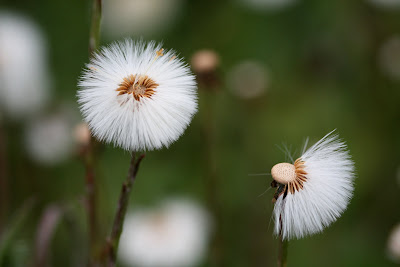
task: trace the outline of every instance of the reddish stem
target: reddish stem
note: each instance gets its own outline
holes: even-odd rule
[[[134,181],[135,181],[140,164],[142,160],[145,156],[145,154],[140,155],[136,161],[135,153],[133,151],[129,170],[127,178],[125,182],[123,183],[118,203],[117,211],[116,212],[111,233],[107,240],[105,251],[107,259],[108,265],[110,267],[116,266],[117,253],[120,237],[123,230],[123,224],[129,202],[130,195]]]

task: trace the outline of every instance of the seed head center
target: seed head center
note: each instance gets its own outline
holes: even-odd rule
[[[285,163],[280,163],[275,165],[271,170],[271,174],[273,179],[278,183],[285,186],[285,190],[292,194],[297,191],[303,189],[304,184],[307,180],[307,173],[305,170],[305,162],[300,158],[295,161],[295,164]]]
[[[295,180],[296,178],[295,166],[293,164],[287,163],[279,163],[272,167],[271,174],[274,180],[281,184],[287,184]]]
[[[131,94],[136,101],[140,101],[141,98],[145,97],[150,98],[155,93],[155,89],[159,86],[155,81],[146,75],[129,75],[123,79],[116,91],[119,92],[118,95]]]
[[[137,84],[135,84],[131,86],[130,89],[134,95],[141,96],[139,95],[144,95],[146,91],[147,88],[145,86]]]

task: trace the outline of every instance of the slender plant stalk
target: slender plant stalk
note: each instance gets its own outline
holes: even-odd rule
[[[220,181],[217,169],[217,163],[216,148],[217,144],[216,135],[216,93],[214,88],[205,88],[202,92],[202,96],[203,102],[201,102],[202,118],[202,136],[205,144],[203,152],[204,160],[204,170],[207,201],[208,206],[216,222],[216,228],[211,244],[211,254],[210,258],[212,266],[221,266],[222,264],[223,253],[222,223],[221,209],[218,190],[219,188]]]
[[[97,256],[97,250],[98,230],[96,206],[96,186],[94,166],[94,152],[95,140],[91,138],[87,147],[85,150],[84,159],[86,171],[85,179],[86,189],[86,204],[88,216],[89,245],[89,254],[90,252],[89,266],[95,265],[95,259]],[[99,45],[100,35],[100,29],[102,5],[102,0],[93,0],[92,4],[91,17],[91,24],[89,40],[89,57],[96,51]]]
[[[90,30],[89,49],[90,57],[94,51],[98,48],[100,40],[100,28],[102,12],[102,0],[93,0],[92,9],[91,29]]]
[[[222,215],[221,202],[219,198],[220,192],[220,179],[217,167],[217,96],[221,83],[221,78],[217,70],[218,64],[208,69],[198,71],[196,74],[199,87],[200,98],[201,122],[202,127],[201,132],[204,145],[203,148],[203,158],[205,182],[205,187],[208,207],[212,214],[216,223],[215,231],[210,246],[210,262],[211,266],[219,266],[223,265],[222,261],[223,257]]]
[[[283,239],[282,232],[282,222],[280,222],[280,226],[279,241],[278,260],[278,267],[286,267],[287,265],[287,257],[288,241]]]
[[[33,266],[37,267],[44,266],[48,266],[48,256],[51,246],[51,241],[54,235],[54,233],[58,225],[61,220],[63,213],[62,208],[54,204],[50,204],[45,210],[39,222],[35,240],[34,253],[35,257],[34,258],[34,262]]]
[[[24,201],[24,202],[20,208],[16,211],[10,219],[6,227],[0,236],[0,266],[7,266],[3,263],[6,261],[6,256],[17,235],[22,228],[27,226],[28,223],[27,220],[33,209],[35,202],[35,198],[31,197]]]
[[[6,143],[7,145],[5,130],[3,125],[0,121],[0,231],[1,233],[6,221],[9,197],[8,190],[7,166]]]
[[[133,151],[132,154],[128,175],[126,181],[123,183],[118,203],[117,211],[116,212],[111,233],[107,241],[105,252],[106,256],[107,266],[112,267],[116,265],[117,252],[120,238],[123,228],[123,224],[125,216],[129,202],[130,195],[133,184],[136,178],[139,167],[142,160],[145,156],[145,154],[140,155],[137,159]]]
[[[96,186],[95,182],[94,161],[93,155],[94,155],[92,146],[94,142],[91,140],[88,146],[86,153],[84,156],[85,166],[86,172],[85,176],[86,190],[86,204],[88,221],[89,241],[90,257],[89,261],[90,265],[94,264],[96,260],[95,259],[97,256],[97,250],[98,230],[99,228],[97,222],[96,197]]]

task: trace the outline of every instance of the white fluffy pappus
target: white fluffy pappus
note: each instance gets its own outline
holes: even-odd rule
[[[119,249],[119,255],[122,261],[128,266],[153,267],[183,267],[196,266],[202,260],[205,255],[209,239],[211,226],[209,214],[202,206],[190,200],[182,199],[174,199],[163,202],[159,208],[137,210],[127,214],[124,224],[124,231],[121,237]]]
[[[301,238],[305,236],[320,232],[326,227],[336,220],[345,210],[352,196],[353,188],[353,181],[355,177],[354,170],[354,164],[347,150],[347,145],[332,131],[304,152],[293,164],[285,163],[281,163],[274,166],[271,171],[275,184],[278,188],[274,198],[276,200],[274,208],[275,234],[281,234],[283,239]]]
[[[179,138],[187,127],[197,110],[197,87],[194,76],[187,65],[182,60],[177,58],[173,50],[165,51],[160,45],[153,42],[133,41],[127,38],[125,41],[112,43],[109,47],[104,47],[93,56],[83,73],[79,82],[78,100],[84,119],[88,124],[94,136],[100,140],[111,143],[131,151],[160,149],[164,146],[168,146]]]

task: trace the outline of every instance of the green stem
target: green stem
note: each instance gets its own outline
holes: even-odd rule
[[[112,230],[107,242],[105,251],[106,255],[108,264],[107,266],[111,267],[116,266],[117,251],[121,234],[122,233],[124,220],[129,202],[130,195],[133,184],[136,178],[139,167],[142,160],[145,156],[143,153],[136,161],[135,153],[133,151],[129,170],[127,178],[122,187],[118,203],[118,207],[115,215]]]
[[[89,49],[90,57],[94,51],[96,51],[99,45],[100,39],[100,29],[102,10],[102,0],[93,0],[92,9],[91,29],[90,30]]]

